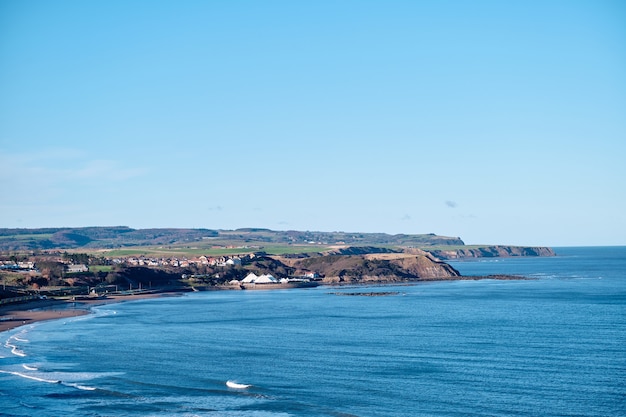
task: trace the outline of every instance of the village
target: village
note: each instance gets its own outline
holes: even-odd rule
[[[268,259],[262,254],[251,254],[226,256],[166,257],[132,256],[124,257],[95,257],[85,254],[69,254],[65,252],[49,252],[22,258],[20,261],[15,257],[0,259],[0,272],[21,276],[17,280],[37,288],[50,285],[63,286],[79,286],[90,285],[94,288],[106,287],[111,284],[127,284],[130,288],[137,287],[141,288],[141,275],[145,277],[161,273],[166,274],[168,283],[180,280],[195,289],[225,285],[240,289],[269,288],[273,286],[314,286],[320,278],[318,273],[307,271],[277,271],[262,262]],[[146,278],[156,285],[158,277]],[[3,277],[2,282],[6,285],[7,279]]]
[[[184,257],[162,258],[138,256],[107,258],[100,258],[99,265],[115,265],[138,266],[187,268],[193,266],[219,267],[238,266],[242,265],[242,259],[248,261],[253,260],[256,256],[254,253],[243,256],[231,256],[209,257],[203,255],[198,257],[190,258]],[[14,259],[8,260],[0,260],[0,270],[16,271],[17,272],[37,271],[37,256],[33,256],[31,260],[19,261]],[[66,273],[78,273],[89,272],[91,267],[86,263],[75,263],[71,258],[66,259],[58,253],[45,256],[46,262],[51,260],[63,264]]]
[[[137,257],[117,258],[109,259],[112,264],[124,264],[134,266],[168,266],[185,268],[193,265],[200,266],[222,267],[233,266],[237,266],[242,264],[242,257],[238,256],[231,256],[209,257],[203,255],[192,258],[183,257],[179,258],[163,258],[145,257],[141,256]],[[254,253],[243,256],[244,260],[250,260],[254,259],[256,255]]]

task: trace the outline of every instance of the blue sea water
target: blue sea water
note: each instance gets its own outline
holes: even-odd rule
[[[518,274],[535,279],[522,281],[487,280],[422,283],[408,286],[298,289],[291,290],[206,292],[97,307],[93,315],[35,324],[0,334],[0,416],[468,416],[626,416],[626,247],[587,248],[557,248],[558,257],[485,259],[452,262],[463,275]],[[398,294],[379,297],[338,296],[336,292],[377,292],[390,291]]]

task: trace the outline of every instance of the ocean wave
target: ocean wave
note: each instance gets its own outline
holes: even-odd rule
[[[59,384],[80,390],[89,391],[94,391],[98,388],[83,383],[86,381],[90,381],[94,379],[109,376],[114,376],[124,374],[121,372],[52,372],[40,371],[38,367],[26,364],[21,364],[21,369],[19,364],[0,370],[0,372],[35,381],[53,384]],[[22,368],[27,371],[21,371]]]
[[[17,341],[20,342],[24,342],[28,343],[30,341],[26,339],[23,339],[19,337],[16,335],[15,335],[11,337],[12,339]]]
[[[5,344],[5,347],[11,349],[11,353],[17,356],[24,357],[26,357],[27,356],[25,352],[20,349],[15,345],[12,344],[7,341]]]
[[[75,383],[63,383],[63,385],[70,387],[76,388],[80,390],[90,391],[94,391],[98,389],[97,388],[83,385]]]
[[[52,384],[61,384],[65,386],[87,391],[93,391],[97,390],[97,388],[76,383],[70,382],[64,382],[60,380],[56,379],[49,379],[41,376],[41,374],[34,375],[15,371],[0,370],[0,373],[4,373],[36,381],[41,382]]]
[[[61,381],[59,380],[54,380],[43,378],[39,376],[32,375],[19,372],[3,370],[0,370],[0,373],[4,373],[9,374],[20,377],[46,383],[57,384],[61,383]]]
[[[252,385],[246,384],[241,384],[234,381],[229,380],[227,381],[226,382],[226,386],[230,387],[228,388],[239,389],[246,389],[250,387]]]

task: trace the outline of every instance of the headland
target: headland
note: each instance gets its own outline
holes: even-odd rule
[[[479,277],[463,276],[445,260],[472,257],[555,256],[551,248],[492,245],[466,245],[460,238],[425,234],[420,235],[369,233],[279,231],[254,228],[231,230],[187,229],[133,229],[125,227],[91,227],[83,228],[0,229],[0,331],[39,321],[87,314],[93,306],[187,291],[228,290],[262,290],[312,287],[320,285],[334,286],[384,284],[410,284],[427,281],[482,279],[524,279],[518,276]]]

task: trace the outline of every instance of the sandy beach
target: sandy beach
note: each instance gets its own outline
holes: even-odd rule
[[[6,331],[21,326],[41,321],[58,319],[79,316],[89,314],[92,307],[102,305],[143,299],[160,297],[179,293],[151,293],[149,294],[142,294],[118,296],[108,296],[105,298],[81,299],[76,301],[68,300],[57,300],[53,299],[45,300],[39,300],[23,303],[6,305],[0,306],[0,332]]]

